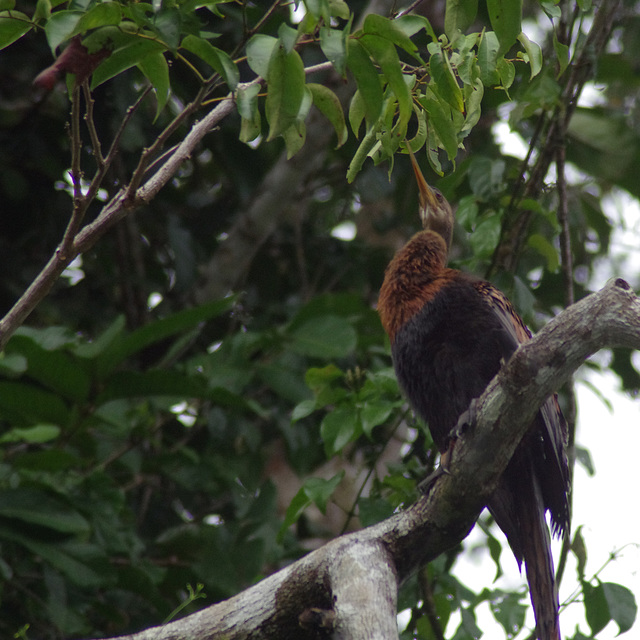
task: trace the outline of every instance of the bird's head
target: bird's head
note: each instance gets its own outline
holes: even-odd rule
[[[419,190],[420,218],[424,229],[438,233],[444,240],[449,251],[453,235],[454,219],[453,212],[451,206],[439,190],[428,185],[413,154],[409,148],[410,157]]]

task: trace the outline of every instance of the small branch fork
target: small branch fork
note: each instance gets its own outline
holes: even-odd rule
[[[640,349],[640,300],[624,280],[618,279],[563,311],[529,342],[521,346],[477,401],[475,425],[458,440],[451,462],[451,473],[438,479],[430,493],[404,511],[372,527],[340,537],[230,599],[166,625],[119,637],[119,640],[200,640],[252,638],[287,640],[328,637],[355,640],[386,640],[397,638],[396,607],[398,586],[428,561],[460,542],[473,526],[539,406],[585,359],[600,349],[619,346]]]
[[[59,246],[42,270],[9,312],[0,321],[0,352],[4,349],[10,337],[51,289],[62,273],[78,255],[88,250],[115,224],[144,204],[148,203],[172,177],[190,156],[206,134],[214,128],[235,109],[235,95],[229,94],[200,120],[194,123],[185,138],[162,158],[157,170],[148,178],[149,167],[173,133],[199,109],[208,92],[210,82],[205,83],[194,100],[163,130],[153,144],[144,150],[128,184],[115,193],[103,207],[96,219],[83,227],[82,223],[87,209],[94,200],[119,150],[121,139],[129,122],[151,90],[147,88],[129,109],[116,133],[106,156],[102,156],[101,146],[93,119],[93,104],[87,79],[73,90],[71,122],[72,160],[70,173],[73,190],[73,208],[71,217]],[[80,92],[84,94],[86,109],[85,118],[97,167],[96,173],[88,186],[84,187],[80,161],[82,145],[80,134]],[[307,74],[332,68],[331,63],[327,62],[306,68]],[[264,81],[258,76],[254,80],[238,85],[241,90]]]

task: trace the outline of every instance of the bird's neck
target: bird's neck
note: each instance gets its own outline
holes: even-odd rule
[[[448,253],[446,242],[438,233],[429,230],[417,233],[395,256],[387,268],[378,303],[378,309],[383,326],[393,342],[397,330],[423,307],[425,303],[433,296],[437,287],[436,281],[445,276],[448,271],[446,264]]]

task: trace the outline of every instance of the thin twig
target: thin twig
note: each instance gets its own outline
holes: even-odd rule
[[[82,83],[82,88],[86,105],[85,120],[91,141],[92,145],[92,151],[99,171],[103,168],[104,162],[101,149],[101,143],[95,126],[94,113],[94,100],[89,87],[89,81],[87,77]]]

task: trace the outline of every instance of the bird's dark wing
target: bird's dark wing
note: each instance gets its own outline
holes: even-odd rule
[[[554,533],[559,534],[568,530],[569,524],[568,490],[570,482],[566,450],[568,434],[567,426],[555,393],[543,403],[536,418],[537,431],[542,437],[542,450],[534,462],[545,506],[550,511]],[[520,344],[529,341],[533,336],[510,302],[502,292],[486,281],[479,281],[475,286],[491,308],[508,334]]]

